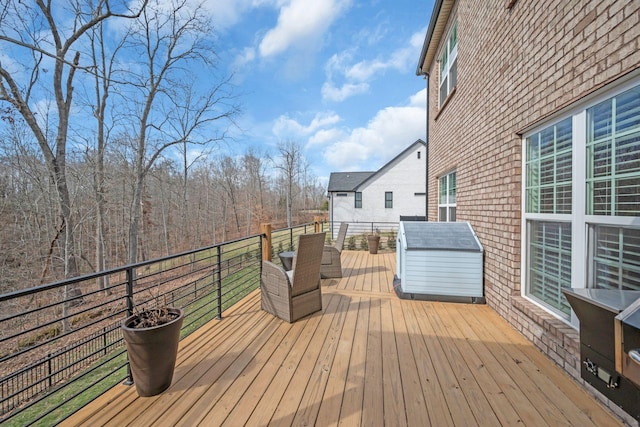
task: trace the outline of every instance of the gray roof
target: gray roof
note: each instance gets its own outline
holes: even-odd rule
[[[354,191],[360,184],[371,176],[377,172],[331,172],[328,185],[328,192],[344,191],[349,192]]]

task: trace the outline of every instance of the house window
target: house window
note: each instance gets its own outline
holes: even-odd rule
[[[572,115],[524,138],[524,231],[523,283],[526,295],[540,303],[561,317],[570,318],[570,308],[563,296],[562,289],[569,287],[640,290],[640,85],[630,85],[613,95],[604,96],[582,109],[576,109]]]
[[[439,105],[442,106],[450,93],[457,83],[457,53],[458,49],[457,36],[457,21],[454,21],[452,26],[449,32],[441,53],[439,62],[440,66],[439,91]]]
[[[417,153],[417,159],[421,159],[421,153],[419,150]]]
[[[444,176],[439,179],[439,190],[438,213],[438,220],[445,222],[452,222],[456,221],[456,190],[457,186],[456,179],[456,172],[454,171]]]
[[[393,208],[393,193],[391,192],[385,192],[385,208]]]
[[[356,192],[355,195],[355,208],[362,208],[362,192]]]

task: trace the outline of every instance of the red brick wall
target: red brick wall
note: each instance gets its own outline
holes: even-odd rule
[[[488,304],[572,375],[579,378],[579,356],[577,332],[520,296],[521,243],[522,139],[518,133],[620,77],[640,67],[640,1],[575,1],[557,0],[540,2],[518,1],[507,10],[508,0],[459,0],[450,17],[458,16],[458,77],[456,89],[442,110],[438,109],[438,67],[436,62],[431,65],[429,83],[429,219],[437,220],[437,177],[454,169],[457,173],[457,220],[471,223],[485,249],[485,291]]]

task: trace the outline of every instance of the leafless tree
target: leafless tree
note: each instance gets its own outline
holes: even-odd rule
[[[132,73],[127,98],[132,101],[130,115],[136,122],[131,124],[136,133],[128,135],[134,157],[134,184],[132,206],[132,216],[129,229],[129,263],[137,262],[142,197],[145,179],[154,162],[169,150],[185,143],[207,146],[226,137],[226,129],[240,111],[232,91],[229,77],[221,79],[202,95],[195,95],[200,91],[192,84],[198,77],[188,71],[197,64],[212,72],[215,52],[211,44],[212,27],[201,8],[190,9],[185,0],[167,2],[171,6],[167,8],[165,3],[147,7],[131,28],[127,36],[129,48],[135,52],[138,63],[145,70],[136,74]]]
[[[78,275],[75,235],[76,225],[72,210],[67,167],[67,142],[74,91],[74,80],[78,71],[91,71],[81,60],[81,44],[88,31],[106,20],[114,18],[135,18],[139,12],[131,12],[124,3],[113,9],[110,0],[99,0],[95,2],[84,2],[70,1],[64,8],[70,14],[63,18],[53,12],[53,0],[36,0],[30,3],[18,0],[6,0],[0,11],[0,50],[11,55],[15,62],[0,62],[0,101],[8,104],[19,113],[34,135],[56,191],[59,214],[59,220],[51,244],[52,248],[62,236],[64,268],[65,278]],[[55,106],[51,132],[48,132],[37,110],[38,101],[50,96]],[[64,300],[80,296],[80,290],[74,287],[65,287]],[[146,4],[145,0],[140,5],[143,10]],[[62,5],[57,1],[54,7],[58,8]],[[65,21],[70,15],[71,20]]]
[[[301,146],[296,142],[289,140],[278,145],[279,156],[275,162],[275,167],[281,172],[285,187],[287,222],[288,227],[292,227],[293,215],[293,210],[294,198],[298,195],[299,191],[298,180],[300,176],[301,167],[304,162]]]

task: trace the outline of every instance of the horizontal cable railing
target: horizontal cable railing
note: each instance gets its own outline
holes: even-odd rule
[[[185,314],[181,336],[186,336],[214,318],[222,318],[222,312],[259,287],[264,239],[261,234],[216,245],[0,295],[0,425],[54,424],[64,419],[100,394],[129,377],[128,364],[121,328],[121,321],[135,312],[160,305],[184,308]],[[299,234],[314,233],[317,227],[325,232],[327,242],[335,239],[340,223],[310,223],[271,231],[271,248],[272,260],[279,263],[278,252],[295,251]],[[398,223],[350,223],[344,249],[363,249],[360,245],[361,237],[375,233],[394,241]],[[355,247],[348,246],[355,241]]]

